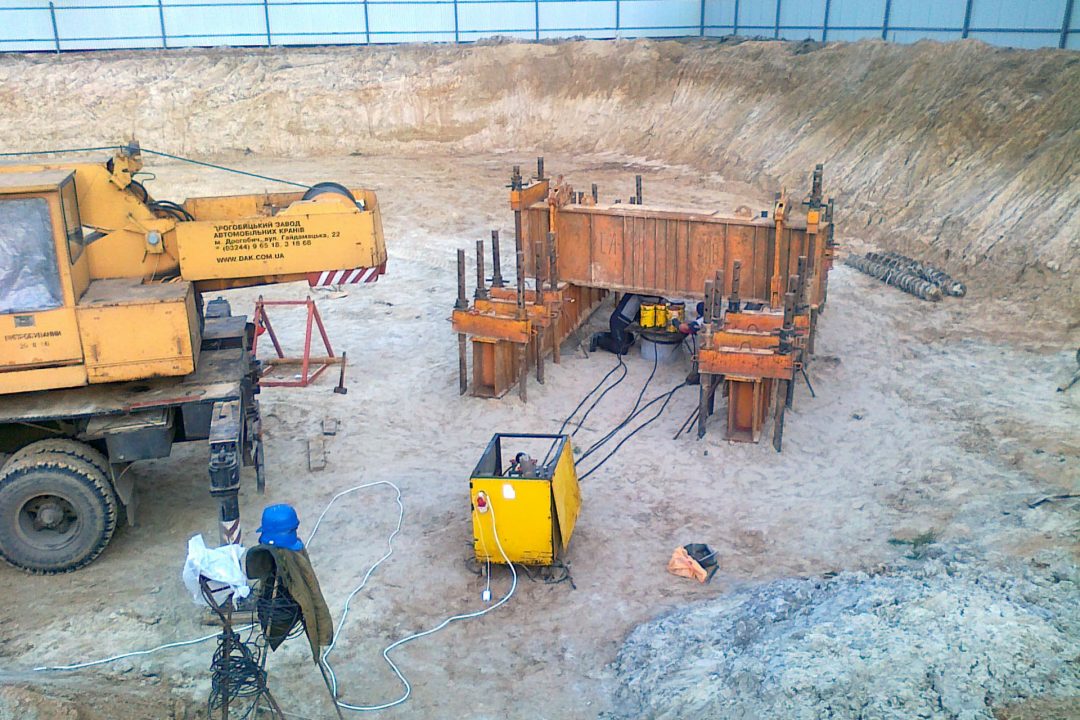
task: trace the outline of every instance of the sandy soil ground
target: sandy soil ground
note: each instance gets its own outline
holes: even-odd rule
[[[1033,563],[1060,562],[1074,574],[1077,551],[1076,500],[1028,506],[1030,499],[1078,491],[1080,395],[1055,393],[1055,386],[1074,369],[1075,335],[1030,332],[1037,342],[1007,342],[986,329],[990,302],[976,298],[926,304],[839,265],[834,271],[811,374],[817,398],[800,386],[786,429],[784,451],[724,442],[720,422],[704,440],[671,437],[696,403],[696,392],[681,390],[660,420],[641,433],[583,485],[584,507],[569,553],[576,587],[521,582],[511,603],[482,619],[460,624],[394,653],[413,685],[412,698],[388,717],[593,718],[613,710],[615,656],[629,631],[658,613],[761,581],[877,568],[909,550],[888,542],[926,534]],[[264,497],[246,483],[241,502],[249,539],[265,503],[293,502],[307,527],[340,489],[383,479],[400,485],[406,516],[392,556],[357,597],[336,660],[346,699],[364,704],[393,700],[403,691],[379,655],[397,637],[434,625],[448,614],[479,608],[483,581],[465,568],[471,537],[466,478],[493,432],[551,432],[614,362],[610,355],[584,356],[569,343],[543,386],[532,385],[527,406],[512,397],[493,402],[457,395],[455,342],[447,321],[454,297],[453,253],[496,228],[512,237],[504,185],[512,163],[530,164],[529,154],[473,154],[229,160],[244,169],[308,181],[330,179],[375,187],[383,204],[390,261],[388,274],[376,284],[319,302],[336,347],[350,353],[350,394],[333,395],[329,379],[307,389],[268,389],[262,394],[270,484]],[[179,583],[187,539],[197,531],[214,540],[216,507],[206,490],[204,446],[178,447],[170,459],[134,467],[142,500],[140,526],[123,529],[97,563],[75,574],[41,579],[0,567],[0,717],[107,719],[122,701],[127,718],[198,717],[208,686],[209,643],[72,674],[31,674],[33,666],[85,660],[212,632]],[[382,553],[397,516],[392,491],[378,489],[354,495],[329,516],[310,550],[333,610]],[[644,173],[646,200],[722,208],[769,198],[749,185],[727,185],[687,168],[630,162],[614,155],[548,156],[548,166],[583,185],[598,181],[602,194],[630,194],[634,172]],[[294,641],[270,658],[271,683],[286,709],[300,717],[330,718],[333,711],[302,643]],[[157,163],[152,191],[160,197],[261,190],[266,183],[173,163]],[[631,354],[628,377],[592,414],[574,442],[588,444],[626,415],[652,364]],[[718,547],[721,572],[704,587],[666,574],[665,565],[673,547],[695,540]],[[307,472],[305,444],[326,416],[340,419],[342,430],[328,441],[329,466],[320,473]],[[681,382],[687,366],[660,367],[647,398]],[[249,311],[258,290],[230,292],[235,312]],[[304,297],[306,286],[263,288],[267,297]],[[281,318],[279,332],[299,337],[299,320]],[[506,571],[492,579],[497,598],[510,584]],[[841,243],[866,240],[850,230]]]

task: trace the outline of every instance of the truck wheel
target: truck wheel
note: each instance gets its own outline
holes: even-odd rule
[[[106,476],[92,464],[76,456],[55,452],[31,453],[7,463],[0,475],[0,558],[14,566],[35,574],[53,574],[73,571],[86,565],[99,556],[113,535],[117,524],[117,501]]]
[[[109,462],[103,454],[88,444],[68,438],[49,438],[31,443],[21,448],[11,455],[8,462],[14,462],[30,455],[49,452],[72,456],[87,462],[101,472],[108,479],[111,474]]]

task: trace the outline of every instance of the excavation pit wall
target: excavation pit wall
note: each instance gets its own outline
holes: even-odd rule
[[[814,163],[825,162],[826,192],[837,199],[838,238],[859,250],[865,243],[926,259],[967,280],[973,296],[1021,304],[1018,316],[1048,321],[1059,330],[1076,330],[1080,308],[1080,54],[1056,50],[1020,51],[970,41],[901,45],[872,41],[827,44],[740,40],[594,41],[318,48],[207,49],[0,56],[0,138],[4,150],[107,145],[133,135],[148,147],[195,157],[225,159],[248,155],[295,158],[358,157],[399,153],[536,153],[599,154],[691,168],[708,183],[743,182],[770,194],[781,186],[804,193]]]

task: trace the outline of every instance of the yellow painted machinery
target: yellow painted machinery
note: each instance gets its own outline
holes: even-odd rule
[[[135,177],[142,167],[141,150],[135,143],[121,148],[109,161],[0,166],[0,450],[13,453],[0,471],[0,559],[33,572],[61,572],[83,566],[104,550],[123,507],[134,518],[134,490],[124,471],[132,461],[167,456],[174,441],[210,440],[211,492],[221,500],[222,541],[239,540],[239,464],[255,465],[261,489],[262,473],[257,366],[249,351],[253,328],[244,317],[234,317],[223,299],[203,305],[202,292],[306,279],[310,285],[374,281],[385,269],[386,253],[377,198],[373,192],[324,182],[301,191],[190,199],[181,204],[154,199]]]
[[[542,566],[555,564],[566,550],[580,510],[581,499],[570,439],[568,435],[496,434],[487,447],[470,480],[475,556],[478,561],[504,563],[503,551],[510,562]]]

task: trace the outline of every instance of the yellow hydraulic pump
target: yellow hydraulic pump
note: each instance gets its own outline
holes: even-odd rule
[[[518,563],[529,565],[553,565],[565,552],[580,511],[581,498],[570,440],[568,435],[496,434],[487,447],[470,480],[475,557],[479,562]],[[534,460],[532,452],[543,459]]]
[[[142,168],[140,147],[132,142],[107,162],[0,166],[0,394],[75,387],[91,384],[188,375],[196,370],[202,337],[202,291],[302,280],[312,285],[375,279],[385,268],[386,254],[378,202],[374,192],[325,182],[303,191],[189,199],[181,204],[154,199],[133,176]]]

